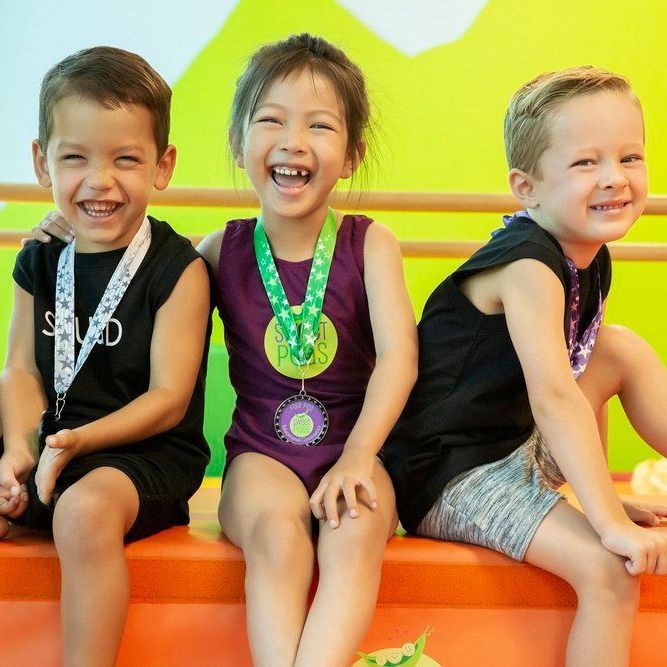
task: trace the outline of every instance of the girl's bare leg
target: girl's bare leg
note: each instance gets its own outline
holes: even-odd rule
[[[91,472],[63,492],[56,505],[53,526],[55,544],[60,558],[62,579],[61,607],[65,666],[114,666],[126,619],[129,596],[129,584],[123,539],[135,521],[139,507],[139,499],[135,486],[125,474],[116,469],[104,467]]]
[[[376,461],[373,478],[378,494],[378,509],[372,512],[367,503],[359,502],[359,517],[350,519],[343,503],[339,503],[340,526],[332,529],[325,521],[321,521],[318,547],[319,583],[315,597],[306,621],[295,664],[304,667],[317,664],[333,667],[349,665],[365,636],[374,612],[386,542],[393,534],[397,524],[394,492],[387,471]]]
[[[225,535],[243,550],[246,562],[246,603],[249,641],[254,665],[258,667],[293,667],[306,615],[308,593],[313,574],[314,550],[311,535],[311,516],[307,491],[298,477],[284,465],[264,455],[252,453],[238,455],[231,464],[226,474],[219,509],[219,519]]]

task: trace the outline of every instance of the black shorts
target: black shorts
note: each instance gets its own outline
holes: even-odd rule
[[[151,535],[175,525],[187,525],[189,521],[188,501],[201,484],[207,463],[205,455],[198,461],[176,449],[172,444],[160,443],[159,437],[139,444],[112,448],[90,453],[74,459],[66,466],[57,479],[52,501],[47,506],[39,500],[35,483],[36,468],[31,472],[27,482],[29,497],[28,507],[23,515],[15,519],[9,519],[11,523],[35,529],[52,530],[53,513],[58,499],[64,491],[96,468],[111,467],[119,470],[128,476],[137,490],[139,501],[139,508],[136,520],[124,538],[126,543]],[[0,455],[5,451],[0,437]],[[40,453],[45,443],[40,441]]]

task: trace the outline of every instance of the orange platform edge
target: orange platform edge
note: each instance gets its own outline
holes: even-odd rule
[[[531,566],[519,563],[487,549],[464,544],[446,543],[409,536],[395,536],[388,544],[384,560],[378,605],[440,607],[504,607],[546,609],[571,608],[575,603],[575,595],[571,588],[558,578]],[[242,553],[221,534],[215,515],[218,491],[210,481],[200,489],[191,501],[192,521],[190,527],[176,527],[127,546],[126,550],[131,578],[131,602],[242,604],[244,599],[244,563]],[[0,544],[0,600],[58,600],[60,577],[56,551],[49,535],[12,526],[9,537]],[[641,610],[667,612],[667,578],[645,575],[642,579]]]
[[[432,632],[421,665],[508,667],[558,667],[564,663],[565,645],[575,603],[575,595],[567,584],[545,572],[482,548],[395,535],[387,546],[376,613],[361,650],[369,652],[413,641],[428,626]],[[245,630],[244,564],[241,552],[222,536],[216,518],[219,480],[208,480],[191,501],[191,526],[174,528],[126,547],[131,579],[131,605],[117,665],[121,667],[241,666],[252,666]],[[7,631],[0,639],[0,663],[21,667],[57,667],[61,662],[61,639],[58,616],[60,576],[56,552],[50,536],[13,527],[7,540],[0,543],[0,611]],[[667,618],[667,577],[647,576],[642,578],[641,607],[634,632],[631,663],[633,667],[658,667],[667,664],[667,644],[661,639]],[[628,484],[616,483],[620,491],[626,491]]]

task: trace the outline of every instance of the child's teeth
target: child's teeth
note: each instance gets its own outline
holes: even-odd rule
[[[273,169],[277,173],[288,176],[295,176],[300,175],[304,177],[308,175],[308,171],[304,170],[300,171],[295,169],[291,169],[284,167],[277,167]]]
[[[98,216],[102,217],[111,213],[117,208],[116,204],[97,205],[89,202],[82,204],[87,214],[94,216]]]

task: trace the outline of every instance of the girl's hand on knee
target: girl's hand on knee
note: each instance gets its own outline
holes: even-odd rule
[[[56,210],[48,213],[38,226],[32,228],[30,238],[22,239],[22,246],[30,241],[35,240],[42,243],[47,243],[51,241],[51,235],[68,243],[75,237],[72,229],[69,224],[60,212]]]
[[[626,567],[629,573],[635,576],[641,574],[667,574],[667,537],[662,533],[628,523],[627,525],[616,526],[601,536],[602,545],[612,552],[627,558]]]
[[[46,505],[50,502],[57,478],[68,463],[76,456],[79,442],[76,430],[64,429],[52,435],[48,436],[45,441],[46,445],[42,451],[35,476],[35,480],[40,501]]]
[[[637,503],[629,501],[622,501],[623,508],[630,519],[635,523],[650,526],[659,526],[663,518],[667,518],[667,506],[647,503]]]
[[[319,485],[310,498],[310,505],[313,515],[320,520],[327,520],[331,527],[335,528],[339,525],[338,506],[338,500],[342,493],[348,509],[348,513],[351,518],[359,517],[357,488],[360,487],[368,496],[368,506],[374,511],[377,507],[377,493],[372,477],[372,473],[375,462],[375,457],[359,457],[343,454],[322,479]]]

